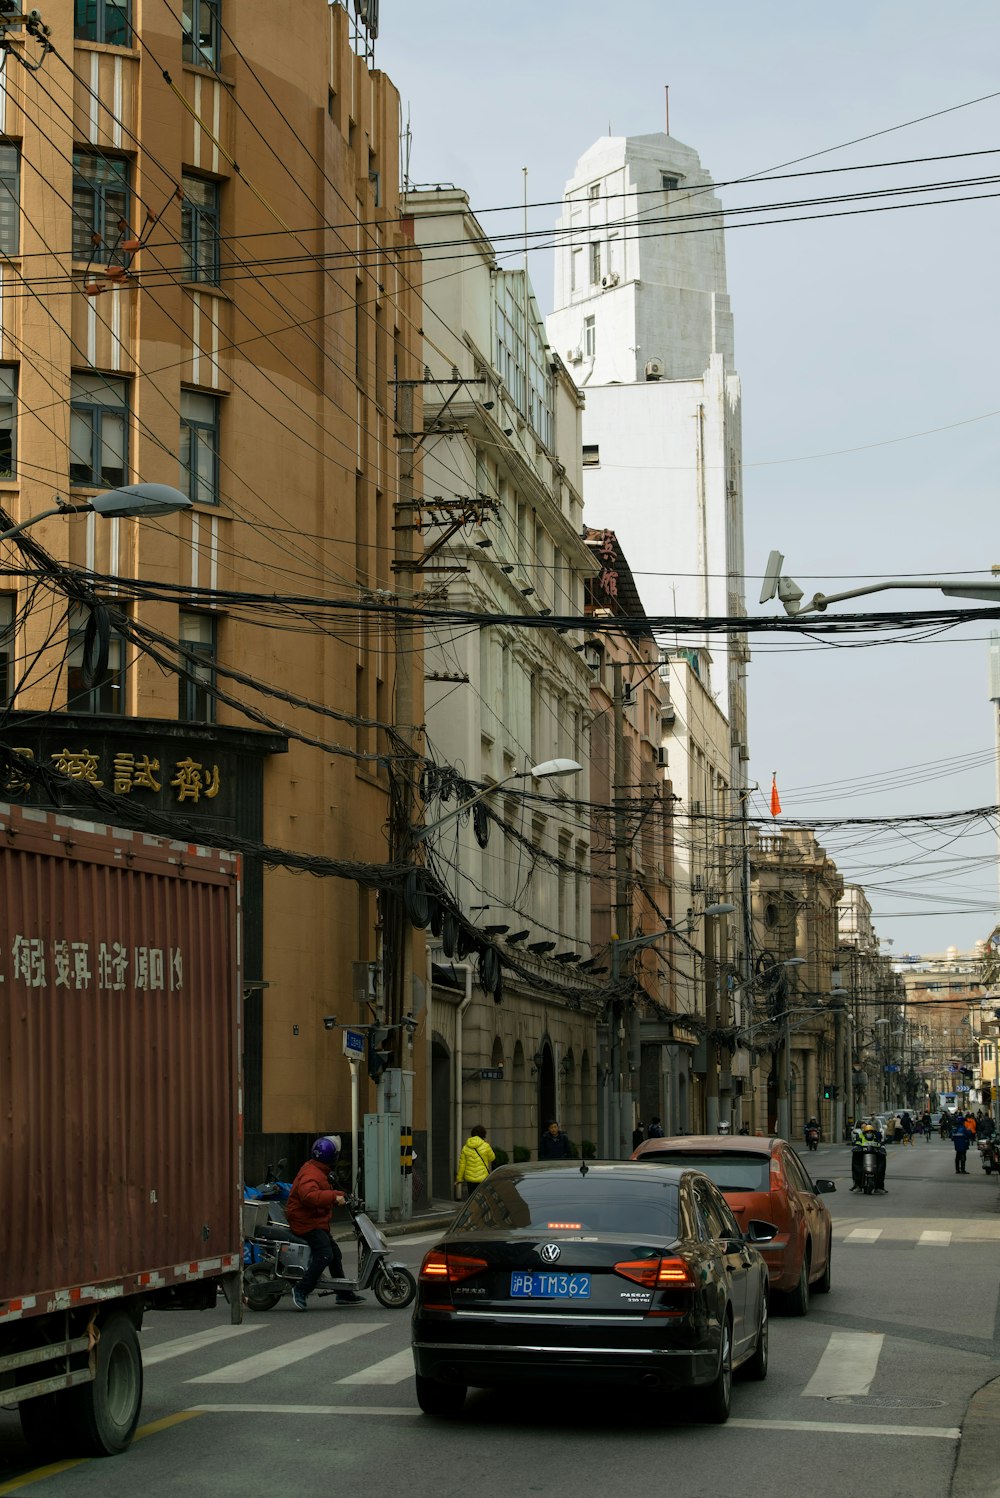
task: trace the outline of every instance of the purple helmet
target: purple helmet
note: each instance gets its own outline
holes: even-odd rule
[[[330,1137],[324,1136],[315,1140],[311,1150],[311,1157],[330,1168],[335,1164],[338,1154],[338,1149],[336,1144]]]

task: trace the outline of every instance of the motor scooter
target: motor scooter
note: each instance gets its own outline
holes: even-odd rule
[[[272,1309],[302,1279],[310,1259],[309,1245],[289,1229],[282,1204],[274,1200],[245,1199],[243,1207],[244,1253],[243,1283],[245,1301],[252,1311]],[[367,1214],[363,1200],[349,1195],[344,1198],[357,1241],[358,1266],[355,1278],[334,1278],[327,1269],[316,1292],[321,1296],[351,1292],[358,1293],[371,1289],[379,1303],[387,1309],[403,1309],[411,1303],[417,1289],[413,1275],[403,1263],[389,1262],[389,1248],[383,1235]]]
[[[1000,1146],[995,1136],[977,1140],[977,1147],[979,1151],[982,1168],[988,1174],[995,1172],[1000,1173]]]
[[[873,1142],[865,1141],[854,1146],[854,1151],[861,1154],[861,1189],[863,1194],[874,1194],[877,1188],[878,1176],[878,1157],[885,1154],[884,1147]]]
[[[816,1151],[819,1141],[819,1129],[814,1126],[809,1126],[805,1132],[805,1139],[807,1146],[810,1151]]]

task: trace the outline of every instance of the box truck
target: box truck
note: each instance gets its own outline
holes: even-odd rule
[[[0,801],[0,1198],[4,1203],[4,1240],[0,1254],[0,1405],[16,1404],[24,1433],[37,1456],[116,1454],[129,1446],[139,1418],[143,1385],[139,1334],[146,1311],[157,1308],[210,1308],[224,1290],[233,1320],[241,1320],[240,909],[239,859],[227,853]]]

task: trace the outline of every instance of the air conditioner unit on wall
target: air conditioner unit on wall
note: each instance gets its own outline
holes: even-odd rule
[[[603,289],[609,289],[619,284],[620,278],[618,272],[609,272],[602,276],[601,281],[601,285]]]
[[[568,351],[567,358],[570,363],[577,364],[582,362],[583,358],[583,352],[581,347],[577,347]]]
[[[644,369],[645,377],[647,381],[654,381],[662,378],[664,374],[665,370],[664,362],[661,358],[655,357],[646,361]]]

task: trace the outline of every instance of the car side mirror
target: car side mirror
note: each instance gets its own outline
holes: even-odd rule
[[[759,1219],[751,1219],[748,1224],[744,1239],[752,1244],[768,1243],[772,1241],[778,1236],[778,1229],[776,1225]]]
[[[814,1181],[814,1185],[817,1192],[823,1194],[837,1191],[835,1180],[822,1178],[818,1178]]]

